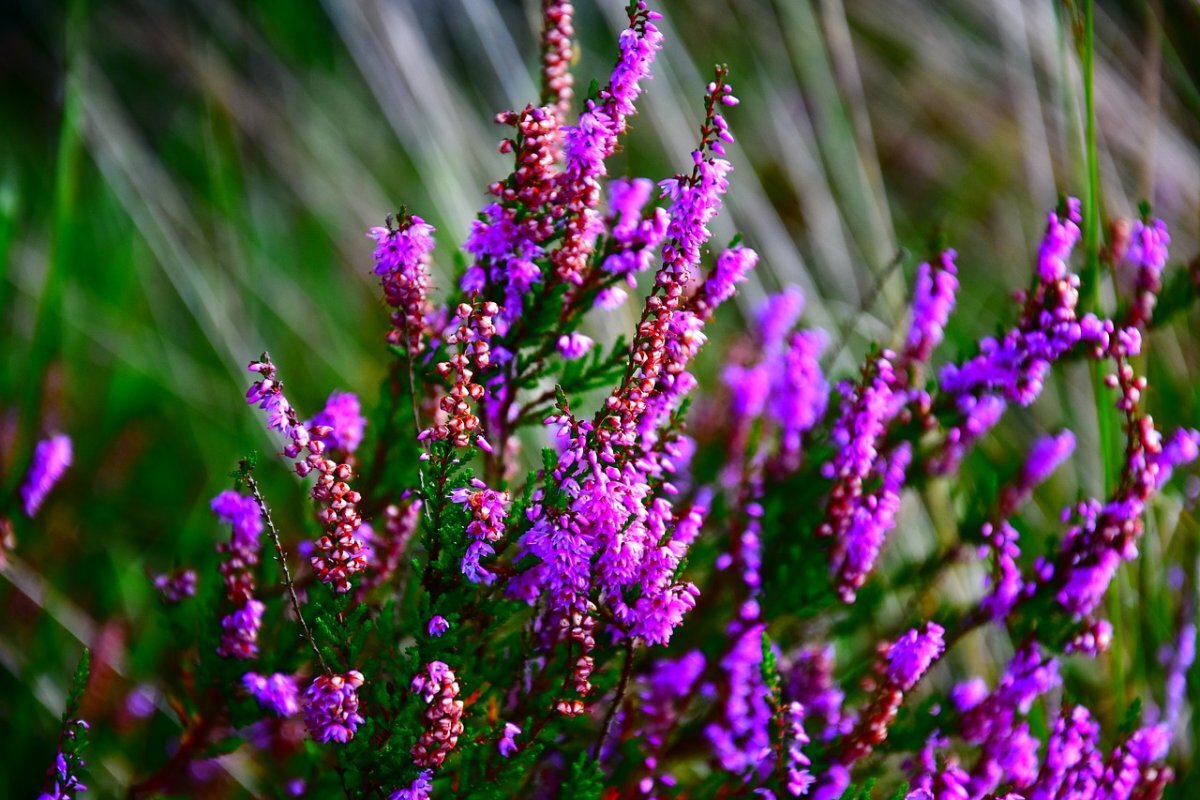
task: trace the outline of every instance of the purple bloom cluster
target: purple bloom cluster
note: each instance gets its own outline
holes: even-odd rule
[[[508,492],[491,490],[481,481],[476,480],[472,482],[473,490],[463,487],[453,491],[450,498],[452,502],[466,506],[473,517],[466,530],[469,542],[461,564],[462,573],[473,583],[492,584],[497,577],[481,565],[481,560],[494,554],[494,545],[503,539],[510,498]]]
[[[396,790],[388,795],[388,800],[430,800],[433,787],[432,781],[432,770],[422,770],[408,787]]]
[[[523,732],[519,726],[507,721],[504,726],[503,733],[498,743],[498,751],[502,757],[508,758],[517,752],[518,747],[515,741],[515,737]]]
[[[366,418],[362,415],[360,402],[357,396],[351,393],[334,392],[329,397],[323,410],[317,413],[306,425],[310,430],[318,426],[331,430],[323,437],[328,446],[348,454],[353,453],[361,442],[366,424]]]
[[[566,210],[563,244],[550,255],[557,277],[567,283],[580,283],[602,224],[598,211],[601,189],[600,181],[607,175],[606,160],[615,152],[618,139],[625,131],[628,117],[635,113],[635,103],[642,91],[641,84],[648,76],[656,53],[661,46],[662,35],[653,22],[659,15],[648,10],[645,1],[631,5],[629,26],[619,37],[620,54],[607,86],[588,102],[576,125],[566,127],[562,130],[564,165],[559,184],[560,200]]]
[[[262,602],[253,597],[255,585],[254,570],[260,558],[260,537],[263,531],[262,514],[254,498],[228,489],[212,499],[211,508],[221,522],[231,527],[231,538],[217,547],[226,557],[220,565],[227,598],[234,608],[221,619],[222,633],[218,651],[222,656],[249,659],[258,656],[258,637],[265,608]]]
[[[1162,287],[1162,274],[1167,263],[1170,238],[1166,224],[1159,218],[1147,224],[1137,220],[1130,231],[1122,265],[1128,268],[1127,282],[1133,297],[1127,317],[1128,324],[1138,327],[1143,327],[1150,322],[1157,300],[1157,296]]]
[[[887,661],[887,679],[889,683],[906,692],[913,687],[945,650],[944,629],[936,623],[927,622],[921,630],[911,629],[889,646],[886,657]]]
[[[423,338],[429,327],[429,284],[428,259],[435,245],[433,238],[434,228],[416,215],[403,215],[394,226],[370,228],[368,235],[376,240],[374,272],[380,277],[386,300],[393,310],[391,317],[392,328],[388,336],[389,343],[404,347],[410,356],[414,356],[421,351]]]
[[[182,569],[170,574],[162,574],[155,577],[153,581],[154,586],[162,595],[164,600],[169,604],[176,604],[187,598],[195,595],[197,583],[197,573],[191,569]]]
[[[919,265],[912,301],[912,319],[906,339],[903,355],[904,360],[910,362],[926,362],[944,337],[944,329],[955,303],[958,286],[957,269],[954,260],[957,254],[951,248],[941,251],[935,263],[925,262]]]
[[[364,676],[355,669],[345,674],[323,674],[316,677],[305,691],[303,701],[303,712],[306,725],[313,738],[324,743],[334,741],[344,744],[353,738],[358,727],[364,720],[359,711],[359,700],[357,691],[364,683]]]
[[[839,594],[845,602],[850,602],[872,568],[886,536],[894,526],[904,479],[911,457],[911,450],[905,443],[889,451],[884,450],[884,434],[906,400],[906,392],[896,390],[901,385],[893,367],[894,353],[886,350],[868,363],[860,384],[841,383],[838,388],[843,397],[839,415],[831,433],[831,439],[838,448],[833,458],[822,466],[822,474],[833,481],[825,517],[817,533],[834,539],[832,567],[837,578]]]
[[[247,672],[243,677],[243,685],[247,692],[258,701],[261,706],[272,711],[280,717],[292,716],[299,711],[299,689],[295,678],[289,674],[275,673],[266,676],[253,672]]]
[[[67,435],[59,434],[38,442],[35,448],[31,465],[20,490],[20,494],[25,514],[31,518],[36,515],[49,492],[62,477],[72,462],[73,452],[71,439]]]

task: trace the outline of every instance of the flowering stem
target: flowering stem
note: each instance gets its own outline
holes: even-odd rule
[[[595,745],[594,757],[597,762],[600,758],[603,746],[609,735],[617,713],[623,701],[632,673],[634,653],[634,646],[631,639],[626,639],[624,650],[624,657],[621,674],[613,702],[607,713],[599,736]]]
[[[242,472],[242,477],[258,506],[264,522],[274,545],[277,560],[281,567],[284,585],[287,589],[293,609],[304,636],[312,648],[315,655],[323,670],[328,673],[330,669],[318,647],[302,612],[280,537],[271,517],[270,510],[260,491],[258,484],[251,474],[252,468],[248,461],[243,459],[239,466]]]

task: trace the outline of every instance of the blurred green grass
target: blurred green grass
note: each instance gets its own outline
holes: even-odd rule
[[[310,411],[335,387],[373,398],[386,362],[381,345],[386,316],[373,285],[365,229],[404,203],[437,225],[442,283],[487,184],[506,169],[491,116],[533,98],[536,4],[493,0],[186,2],[9,3],[0,21],[0,464],[6,491],[17,484],[36,435],[62,429],[76,440],[76,463],[35,524],[19,519],[15,571],[0,586],[6,622],[0,632],[0,770],[19,795],[31,793],[52,751],[58,703],[83,639],[95,647],[102,668],[90,711],[114,720],[127,690],[170,659],[171,631],[152,628],[155,600],[147,576],[184,563],[212,569],[217,536],[206,505],[240,455],[276,447],[242,403],[245,362],[266,348],[281,366],[296,404]],[[733,114],[735,180],[715,239],[743,231],[764,262],[738,301],[745,312],[769,291],[794,282],[806,290],[809,323],[852,332],[834,370],[847,370],[871,340],[888,338],[903,319],[908,275],[935,232],[959,250],[964,288],[945,351],[958,352],[1009,317],[1008,293],[1025,282],[1046,211],[1062,193],[1083,193],[1081,80],[1062,6],[1053,2],[768,0],[691,3],[664,1],[666,46],[617,171],[663,178],[685,165],[709,64],[728,61],[742,104]],[[1174,261],[1191,259],[1200,244],[1200,52],[1200,15],[1193,4],[1100,3],[1097,20],[1097,109],[1103,205],[1109,215],[1133,215],[1144,197],[1172,227]],[[1116,650],[1107,663],[1132,686],[1158,681],[1156,650],[1171,637],[1177,604],[1163,577],[1169,564],[1196,561],[1196,522],[1169,504],[1156,513],[1141,563],[1122,572]],[[1014,414],[982,448],[980,465],[1009,463],[1037,431],[1067,424],[1079,433],[1081,458],[1038,499],[1046,521],[1078,491],[1099,492],[1104,478],[1087,371],[1071,367],[1029,413]],[[1150,340],[1151,407],[1173,422],[1196,425],[1200,318],[1194,310]],[[103,794],[160,759],[173,723],[162,713],[149,725],[117,725],[96,733],[95,782]],[[580,2],[578,85],[608,71],[621,3]],[[903,537],[888,550],[893,564],[918,557],[952,526],[955,497],[907,502]],[[292,536],[305,525],[299,489],[284,470],[263,470],[264,487]],[[603,315],[593,332],[608,340],[632,324],[622,315]],[[1200,791],[1200,779],[1186,755],[1177,797]],[[963,662],[986,670],[993,636]],[[1104,713],[1117,718],[1133,697],[1123,692]]]

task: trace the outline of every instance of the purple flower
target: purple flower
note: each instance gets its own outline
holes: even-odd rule
[[[722,768],[738,774],[770,769],[772,755],[770,727],[772,716],[769,688],[764,684],[762,665],[764,624],[751,625],[739,630],[738,622],[730,632],[734,639],[733,646],[720,663],[727,688],[722,697],[723,703],[720,719],[706,726],[704,732]]]
[[[314,679],[305,692],[303,709],[306,726],[314,739],[324,743],[334,741],[345,743],[352,739],[358,727],[365,720],[359,713],[359,702],[357,691],[364,683],[364,676],[354,669],[345,674],[323,674]]]
[[[1004,489],[1000,502],[1000,511],[1003,516],[1009,515],[1029,497],[1035,487],[1045,481],[1074,452],[1076,441],[1074,434],[1067,429],[1058,434],[1040,438],[1034,445],[1016,479]]]
[[[299,709],[298,695],[299,689],[293,676],[282,673],[276,673],[266,676],[253,672],[247,672],[243,677],[243,685],[247,692],[256,699],[261,706],[270,710],[282,717],[294,715]]]
[[[801,703],[793,702],[788,704],[785,713],[787,724],[786,738],[788,742],[787,757],[787,782],[786,787],[789,794],[794,797],[806,795],[815,781],[809,769],[811,761],[803,752],[802,747],[811,742],[804,728],[805,710]]]
[[[306,425],[311,429],[315,426],[329,427],[332,431],[323,438],[331,446],[347,453],[353,453],[361,442],[367,420],[362,414],[359,400],[355,394],[350,393],[334,392],[329,397],[324,409],[313,417]]]
[[[428,259],[435,245],[432,235],[435,229],[417,215],[403,215],[394,226],[371,228],[368,233],[377,243],[374,253],[375,273],[379,275],[386,300],[393,310],[391,317],[392,329],[388,337],[391,344],[403,346],[411,357],[421,352],[423,338],[429,327],[429,282]]]
[[[1123,263],[1132,273],[1130,277],[1134,296],[1129,313],[1129,323],[1140,328],[1150,321],[1162,283],[1162,274],[1167,262],[1170,237],[1165,224],[1161,219],[1155,219],[1149,226],[1139,221],[1134,223]]]
[[[223,617],[221,621],[222,633],[217,653],[225,657],[231,657],[245,660],[258,657],[258,637],[262,623],[262,618],[265,608],[262,602],[255,599],[249,599],[243,605]]]
[[[430,637],[439,638],[449,630],[450,624],[442,615],[434,615],[428,622],[426,627],[427,633]]]
[[[878,480],[878,487],[867,492],[860,499],[849,522],[835,543],[831,569],[837,580],[839,594],[844,602],[853,602],[857,589],[862,586],[874,565],[888,533],[895,527],[906,472],[911,459],[911,447],[906,441],[890,453],[879,457],[872,468],[872,477]]]
[[[1190,463],[1200,457],[1200,431],[1193,429],[1181,429],[1176,430],[1173,435],[1162,444],[1161,452],[1153,456],[1151,460],[1157,467],[1156,488],[1161,489],[1171,478],[1176,467]]]
[[[472,481],[472,488],[461,487],[451,492],[450,498],[452,502],[466,506],[473,518],[466,528],[469,543],[461,563],[462,572],[472,583],[483,583],[489,585],[495,581],[495,575],[481,565],[481,560],[494,554],[494,544],[503,539],[510,497],[508,492],[490,490],[478,479]]]
[[[892,363],[893,353],[885,351],[869,361],[859,385],[844,383],[838,387],[843,397],[839,417],[831,432],[831,438],[837,449],[832,459],[822,466],[822,475],[833,480],[824,520],[818,529],[818,534],[834,538],[832,569],[839,577],[839,593],[844,602],[851,602],[871,567],[885,536],[894,525],[899,495],[912,452],[902,447],[890,454],[879,451],[885,432],[905,401],[905,393],[895,390],[899,385]]]
[[[759,257],[757,251],[740,245],[722,251],[713,270],[706,280],[697,297],[697,302],[703,302],[707,308],[714,309],[734,295],[736,284],[744,281],[749,273],[757,264]]]
[[[729,364],[723,372],[723,380],[730,390],[731,398],[730,412],[735,418],[748,421],[758,417],[763,411],[771,389],[772,371],[764,364],[747,367],[736,364]]]
[[[890,646],[887,655],[887,680],[905,693],[914,686],[943,652],[945,648],[944,628],[934,622],[927,622],[922,630],[911,629]]]
[[[191,569],[183,569],[170,574],[162,574],[155,577],[153,581],[154,586],[162,595],[164,600],[169,604],[176,604],[187,598],[195,595],[197,583],[197,576],[195,571]]]
[[[1074,247],[1079,241],[1081,234],[1079,223],[1081,222],[1080,203],[1077,198],[1067,198],[1068,212],[1065,220],[1052,211],[1048,215],[1047,230],[1043,238],[1038,255],[1038,277],[1042,282],[1051,283],[1066,277],[1070,271],[1067,262]]]
[[[232,527],[232,547],[240,554],[249,551],[257,552],[259,548],[259,538],[264,528],[261,511],[253,497],[231,490],[225,490],[211,500],[211,509],[222,523]]]
[[[72,462],[73,455],[71,439],[67,435],[59,434],[39,442],[36,446],[30,467],[20,491],[25,514],[31,518],[35,516],[50,491],[61,478]]]
[[[427,769],[421,771],[408,787],[395,790],[388,796],[388,800],[430,800],[433,786],[432,781],[433,771]]]
[[[652,180],[645,178],[637,178],[632,180],[618,179],[608,183],[610,216],[613,218],[612,235],[618,242],[627,243],[635,237],[642,219],[642,212],[645,205],[650,200],[654,185]]]
[[[506,722],[504,728],[503,734],[498,743],[499,754],[506,759],[516,753],[518,748],[515,742],[515,736],[521,733],[522,729],[516,725],[510,722]]]
[[[770,352],[780,347],[799,319],[804,310],[805,300],[803,293],[798,286],[789,286],[781,292],[769,296],[759,307],[756,314],[756,324],[755,331],[764,350]]]
[[[624,289],[618,286],[613,286],[600,291],[597,295],[595,301],[595,306],[602,310],[610,311],[618,308],[625,303],[628,298],[628,292]]]
[[[76,742],[79,730],[87,731],[91,727],[82,718],[64,721],[59,749],[55,757],[55,768],[47,780],[53,779],[50,790],[39,795],[37,800],[74,800],[77,792],[87,791],[87,787],[81,781],[82,770],[86,766],[81,754],[81,747]],[[64,748],[63,744],[71,743],[74,747]]]
[[[567,360],[575,360],[587,354],[595,344],[591,338],[577,332],[558,337],[557,348],[561,356]]]
[[[912,320],[907,337],[903,356],[907,361],[926,362],[944,337],[944,327],[954,306],[958,287],[957,270],[954,261],[956,254],[951,248],[940,252],[936,265],[926,262],[919,265],[913,296]]]

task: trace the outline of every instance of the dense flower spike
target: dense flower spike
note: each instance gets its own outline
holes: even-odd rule
[[[414,677],[410,688],[429,705],[425,712],[425,729],[412,750],[413,762],[420,767],[439,767],[457,744],[464,730],[462,718],[465,703],[459,698],[460,690],[454,671],[444,662],[434,661],[426,665],[425,669]]]
[[[926,624],[922,630],[911,629],[887,649],[886,657],[888,665],[886,675],[889,683],[906,692],[913,687],[945,649],[944,630],[940,625],[931,622]]]
[[[731,87],[725,82],[725,72],[719,72],[717,80],[709,84],[705,120],[701,128],[701,144],[693,153],[694,171],[662,182],[663,196],[671,199],[668,228],[663,246],[663,263],[656,274],[653,291],[646,301],[631,350],[631,363],[622,382],[608,399],[597,432],[604,440],[614,436],[616,444],[631,445],[644,430],[640,425],[655,395],[669,388],[677,397],[683,393],[674,381],[695,346],[698,329],[696,312],[679,314],[684,291],[700,261],[700,249],[711,236],[707,226],[719,211],[732,165],[718,155],[724,152],[720,143],[733,140],[718,106],[733,99]],[[697,296],[698,309],[711,309],[746,268],[758,257],[739,254],[718,275],[714,275]]]
[[[911,450],[903,444],[891,452],[881,452],[884,434],[907,397],[896,389],[900,384],[892,366],[896,356],[888,350],[868,360],[859,385],[844,383],[838,387],[843,397],[839,416],[830,436],[839,449],[831,460],[822,466],[822,474],[833,481],[825,517],[818,530],[819,535],[834,538],[832,569],[838,577],[839,593],[844,601],[851,602],[872,567],[887,534],[895,526],[895,515],[900,503],[900,493],[911,456]]]
[[[303,708],[305,723],[313,738],[323,743],[334,742],[345,743],[353,739],[359,725],[365,720],[359,713],[359,700],[357,691],[364,683],[364,676],[354,669],[345,674],[322,674],[314,679],[304,693]]]
[[[958,284],[954,250],[948,249],[942,251],[934,262],[925,262],[919,265],[912,301],[912,319],[902,355],[905,362],[926,362],[944,337],[944,328],[955,303]]]
[[[325,439],[333,433],[329,426],[316,425],[311,429],[299,421],[295,412],[283,393],[282,384],[268,355],[264,353],[260,359],[249,364],[249,370],[260,375],[247,393],[248,401],[267,411],[269,427],[284,432],[292,442],[283,452],[295,461],[295,471],[302,477],[314,472],[317,477],[309,493],[318,506],[317,516],[326,531],[314,544],[320,554],[311,556],[310,562],[321,583],[331,584],[336,592],[345,593],[351,590],[350,578],[365,569],[367,562],[363,544],[356,534],[362,522],[357,506],[362,497],[348,485],[354,471],[348,464],[336,462],[324,455],[326,448]]]
[[[386,300],[393,310],[391,315],[392,329],[387,338],[391,344],[404,348],[411,358],[422,352],[424,335],[428,332],[430,310],[428,296],[430,284],[428,261],[435,244],[432,235],[435,229],[418,216],[404,213],[397,220],[389,217],[387,227],[372,227],[367,234],[376,240],[374,271],[380,278]]]
[[[36,515],[46,497],[54,486],[62,477],[72,462],[73,452],[71,439],[67,435],[59,434],[39,442],[35,449],[32,462],[20,491],[24,512],[30,519]]]
[[[1144,327],[1151,321],[1158,294],[1162,287],[1162,275],[1167,262],[1170,239],[1166,224],[1160,219],[1155,219],[1148,224],[1138,221],[1133,224],[1128,236],[1128,243],[1125,251],[1123,265],[1128,267],[1127,281],[1132,298],[1127,317],[1127,324],[1140,328]]]
[[[469,542],[461,564],[462,573],[473,583],[492,584],[497,577],[481,565],[481,560],[495,554],[494,545],[502,540],[510,499],[508,492],[489,490],[482,481],[474,480],[472,484],[473,489],[461,488],[451,492],[451,501],[467,507],[473,517],[466,530]]]
[[[484,386],[473,381],[476,371],[486,369],[491,363],[489,342],[496,332],[492,319],[500,312],[498,306],[490,301],[473,304],[460,304],[456,309],[457,326],[445,338],[448,345],[457,346],[457,350],[448,361],[440,362],[437,366],[438,373],[444,378],[454,377],[450,392],[440,402],[441,416],[435,425],[421,432],[421,440],[448,440],[456,447],[467,447],[474,444],[489,452],[490,446],[479,429],[480,423],[472,408],[472,403],[478,403],[484,395]]]
[[[220,566],[227,597],[234,609],[221,620],[222,633],[218,651],[222,656],[249,659],[258,655],[257,641],[264,609],[263,604],[252,596],[255,588],[254,570],[259,561],[260,542],[263,526],[260,510],[252,497],[233,491],[225,491],[214,498],[210,506],[222,523],[232,526],[230,542],[219,544],[218,551],[226,555]]]
[[[599,206],[602,180],[607,174],[606,161],[616,149],[618,139],[625,131],[628,117],[635,112],[634,104],[641,93],[641,82],[648,77],[656,52],[661,47],[662,35],[652,21],[660,16],[649,10],[645,2],[631,4],[629,27],[619,37],[620,55],[607,86],[588,102],[576,125],[565,127],[562,132],[565,162],[559,183],[560,201],[565,210],[563,243],[550,254],[557,278],[565,283],[578,284],[582,281],[600,229]]]
[[[542,0],[543,23],[541,49],[542,104],[552,108],[560,127],[570,112],[573,93],[573,79],[570,69],[573,53],[573,4],[567,0]]]

